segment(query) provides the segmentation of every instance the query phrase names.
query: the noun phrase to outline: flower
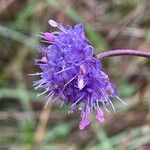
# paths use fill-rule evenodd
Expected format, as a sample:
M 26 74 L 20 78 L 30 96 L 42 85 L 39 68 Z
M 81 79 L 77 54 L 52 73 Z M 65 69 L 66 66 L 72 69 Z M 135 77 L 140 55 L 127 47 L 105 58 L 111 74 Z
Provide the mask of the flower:
M 35 64 L 41 69 L 41 73 L 32 74 L 35 75 L 40 75 L 40 80 L 34 82 L 35 89 L 41 88 L 45 91 L 37 95 L 40 96 L 46 93 L 48 98 L 46 105 L 50 102 L 54 104 L 60 99 L 62 107 L 65 103 L 70 106 L 70 111 L 72 112 L 76 111 L 79 106 L 82 107 L 81 114 L 81 121 L 79 125 L 79 129 L 83 129 L 91 123 L 91 114 L 94 110 L 95 114 L 95 118 L 99 121 L 103 123 L 105 119 L 103 111 L 104 107 L 107 111 L 107 106 L 111 105 L 115 111 L 112 101 L 112 97 L 116 97 L 119 99 L 115 91 L 115 86 L 110 82 L 108 77 L 102 70 L 101 64 L 99 60 L 94 57 L 94 49 L 86 37 L 84 32 L 84 28 L 82 24 L 78 24 L 74 27 L 68 26 L 64 26 L 61 24 L 59 24 L 52 20 L 49 20 L 49 24 L 53 27 L 56 27 L 60 29 L 60 31 L 51 33 L 47 32 L 43 33 L 41 37 L 47 44 L 47 46 L 39 46 L 38 49 L 42 55 L 42 59 L 35 59 Z M 100 107 L 100 104 L 102 104 L 103 108 Z

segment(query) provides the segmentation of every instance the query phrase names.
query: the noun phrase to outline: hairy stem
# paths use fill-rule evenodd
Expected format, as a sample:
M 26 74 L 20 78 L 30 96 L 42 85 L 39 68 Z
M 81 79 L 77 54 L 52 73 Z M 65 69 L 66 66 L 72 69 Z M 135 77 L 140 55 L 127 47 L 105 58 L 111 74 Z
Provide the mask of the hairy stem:
M 97 55 L 96 57 L 99 59 L 110 57 L 119 56 L 127 55 L 132 56 L 138 56 L 143 57 L 150 58 L 150 52 L 136 50 L 126 49 L 117 49 L 119 50 L 115 50 L 105 51 L 98 54 Z

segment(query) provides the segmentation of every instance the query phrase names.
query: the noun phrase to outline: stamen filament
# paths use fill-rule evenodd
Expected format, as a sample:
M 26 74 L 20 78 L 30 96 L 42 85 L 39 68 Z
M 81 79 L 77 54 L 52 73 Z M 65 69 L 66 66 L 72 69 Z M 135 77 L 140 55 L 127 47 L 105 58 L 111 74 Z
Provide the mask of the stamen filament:
M 122 100 L 117 96 L 116 97 L 117 99 L 123 103 L 123 104 L 128 105 L 127 103 Z

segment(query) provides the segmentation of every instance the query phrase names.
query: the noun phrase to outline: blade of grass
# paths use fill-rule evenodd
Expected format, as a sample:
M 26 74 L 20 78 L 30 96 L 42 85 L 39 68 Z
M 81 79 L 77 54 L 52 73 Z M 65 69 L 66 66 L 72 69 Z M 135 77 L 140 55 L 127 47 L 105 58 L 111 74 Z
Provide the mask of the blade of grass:
M 128 131 L 121 132 L 121 133 L 109 138 L 107 137 L 110 142 L 111 140 L 111 146 L 115 148 L 115 149 L 119 149 L 120 144 L 122 144 L 125 139 L 129 138 L 129 140 L 127 144 L 128 149 L 132 150 L 139 149 L 143 144 L 147 143 L 150 138 L 150 134 L 149 136 L 150 130 L 149 125 L 144 125 L 144 126 L 132 129 L 131 130 L 127 132 Z M 93 150 L 99 149 L 103 147 L 103 139 L 105 139 L 105 135 L 103 138 L 103 132 L 102 134 L 102 139 L 100 144 L 96 145 L 95 145 L 92 147 L 88 149 Z M 147 129 L 147 131 L 145 132 L 142 130 Z M 101 133 L 100 131 L 99 133 Z M 144 140 L 141 140 L 142 139 Z
M 12 88 L 14 89 L 8 88 L 0 88 L 0 99 L 7 97 L 7 98 L 11 98 L 22 99 L 22 93 L 27 92 L 28 95 L 30 100 L 34 100 L 36 97 L 36 93 L 29 91 L 24 91 L 24 89 L 16 88 L 17 89 Z
M 35 44 L 37 40 L 37 39 L 27 36 L 24 34 L 11 29 L 3 26 L 1 24 L 0 27 L 0 35 L 4 36 L 5 37 L 9 38 L 22 43 L 25 45 L 33 48 L 33 47 Z

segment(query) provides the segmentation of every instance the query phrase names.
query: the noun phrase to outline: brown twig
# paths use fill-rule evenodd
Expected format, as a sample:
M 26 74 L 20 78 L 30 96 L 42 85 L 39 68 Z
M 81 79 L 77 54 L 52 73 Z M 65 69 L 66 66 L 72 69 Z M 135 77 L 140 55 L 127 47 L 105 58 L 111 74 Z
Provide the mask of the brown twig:
M 148 6 L 144 3 L 145 4 L 141 4 L 139 5 L 133 10 L 122 19 L 111 29 L 107 37 L 108 37 L 109 42 L 110 41 L 116 37 L 124 28 L 127 24 L 128 24 L 137 16 L 142 13 L 145 8 L 146 7 Z
M 6 10 L 9 6 L 10 5 L 16 0 L 1 0 L 0 10 L 0 14 L 1 13 Z
M 40 115 L 39 119 L 39 123 L 35 132 L 34 139 L 34 141 L 33 145 L 31 149 L 34 150 L 40 150 L 40 146 L 41 146 L 45 131 L 46 131 L 46 127 L 48 122 L 51 109 L 51 105 L 48 105 L 47 107 L 43 109 Z

